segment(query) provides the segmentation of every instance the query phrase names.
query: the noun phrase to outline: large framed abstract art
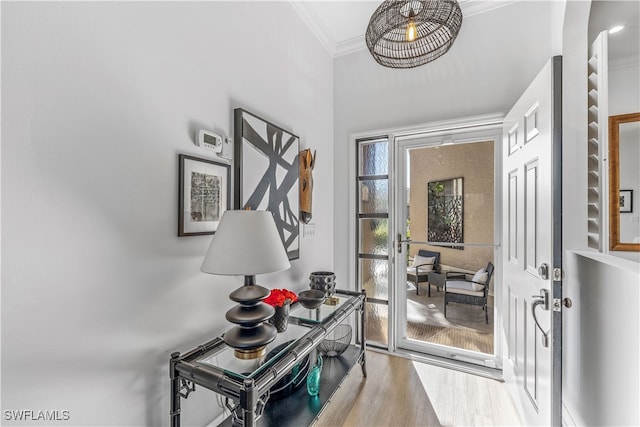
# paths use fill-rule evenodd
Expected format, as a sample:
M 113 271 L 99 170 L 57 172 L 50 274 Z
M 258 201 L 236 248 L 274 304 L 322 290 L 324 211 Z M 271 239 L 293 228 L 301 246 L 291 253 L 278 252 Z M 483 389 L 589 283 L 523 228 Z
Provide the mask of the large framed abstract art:
M 234 110 L 234 147 L 235 205 L 237 209 L 267 210 L 272 212 L 281 238 L 290 259 L 299 259 L 300 242 L 299 233 L 299 137 L 286 130 L 267 121 L 243 109 L 239 108 Z
M 230 165 L 207 159 L 194 157 L 189 155 L 179 154 L 179 209 L 178 236 L 188 236 L 214 234 L 225 210 L 230 209 L 231 190 L 230 175 Z
M 428 209 L 428 241 L 432 242 L 455 243 L 464 243 L 463 236 L 463 177 L 447 179 L 429 182 L 427 191 Z M 452 245 L 451 248 L 463 250 L 463 246 Z

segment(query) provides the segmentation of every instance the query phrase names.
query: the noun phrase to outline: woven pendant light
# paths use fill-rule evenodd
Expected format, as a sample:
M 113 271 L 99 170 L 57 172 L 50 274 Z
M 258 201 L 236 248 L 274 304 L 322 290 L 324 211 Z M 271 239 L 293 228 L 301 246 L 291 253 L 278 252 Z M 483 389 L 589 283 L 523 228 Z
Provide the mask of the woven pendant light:
M 462 12 L 456 0 L 385 0 L 376 10 L 373 14 L 368 25 L 365 37 L 368 49 L 376 61 L 383 66 L 394 68 L 413 68 L 430 62 L 445 54 L 451 47 L 459 32 L 462 24 Z

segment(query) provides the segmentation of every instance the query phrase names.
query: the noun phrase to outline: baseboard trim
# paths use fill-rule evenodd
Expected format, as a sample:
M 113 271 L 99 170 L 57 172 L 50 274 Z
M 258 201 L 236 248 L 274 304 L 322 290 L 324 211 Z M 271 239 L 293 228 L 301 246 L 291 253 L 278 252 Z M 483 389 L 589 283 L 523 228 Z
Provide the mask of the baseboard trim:
M 563 426 L 572 427 L 577 427 L 579 424 L 575 422 L 574 418 L 567 407 L 563 401 L 562 406 L 562 424 Z
M 219 415 L 219 416 L 215 418 L 209 423 L 204 427 L 215 427 L 221 424 L 229 415 L 224 412 Z

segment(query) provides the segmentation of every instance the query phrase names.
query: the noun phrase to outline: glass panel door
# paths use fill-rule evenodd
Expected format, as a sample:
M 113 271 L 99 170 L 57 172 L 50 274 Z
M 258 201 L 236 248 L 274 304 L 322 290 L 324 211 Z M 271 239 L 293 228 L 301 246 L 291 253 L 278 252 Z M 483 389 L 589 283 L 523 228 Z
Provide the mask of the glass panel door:
M 495 178 L 496 138 L 480 136 L 476 139 L 465 135 L 464 142 L 454 142 L 451 135 L 446 143 L 442 136 L 406 139 L 398 138 L 395 143 L 399 169 L 394 189 L 397 193 L 396 228 L 403 241 L 402 252 L 396 255 L 395 297 L 396 321 L 395 329 L 397 348 L 494 367 L 498 366 L 494 328 L 499 296 L 497 277 L 491 275 L 487 288 L 471 281 L 474 275 L 499 259 L 496 255 L 499 245 L 495 207 L 499 205 L 495 198 Z M 455 273 L 458 281 L 452 282 Z
M 356 178 L 357 184 L 356 241 L 358 245 L 356 279 L 360 288 L 365 288 L 367 295 L 367 323 L 366 338 L 369 345 L 387 348 L 389 341 L 388 333 L 389 327 L 389 205 L 388 137 L 373 138 L 356 140 L 358 173 Z

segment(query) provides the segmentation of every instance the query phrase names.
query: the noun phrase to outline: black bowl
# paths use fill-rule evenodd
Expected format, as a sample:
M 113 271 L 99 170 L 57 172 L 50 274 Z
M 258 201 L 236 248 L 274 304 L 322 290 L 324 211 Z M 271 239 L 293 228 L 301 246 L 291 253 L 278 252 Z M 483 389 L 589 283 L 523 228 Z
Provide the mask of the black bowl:
M 298 299 L 302 306 L 308 309 L 314 309 L 320 306 L 324 302 L 326 297 L 324 292 L 317 290 L 311 289 L 303 291 L 298 294 Z

